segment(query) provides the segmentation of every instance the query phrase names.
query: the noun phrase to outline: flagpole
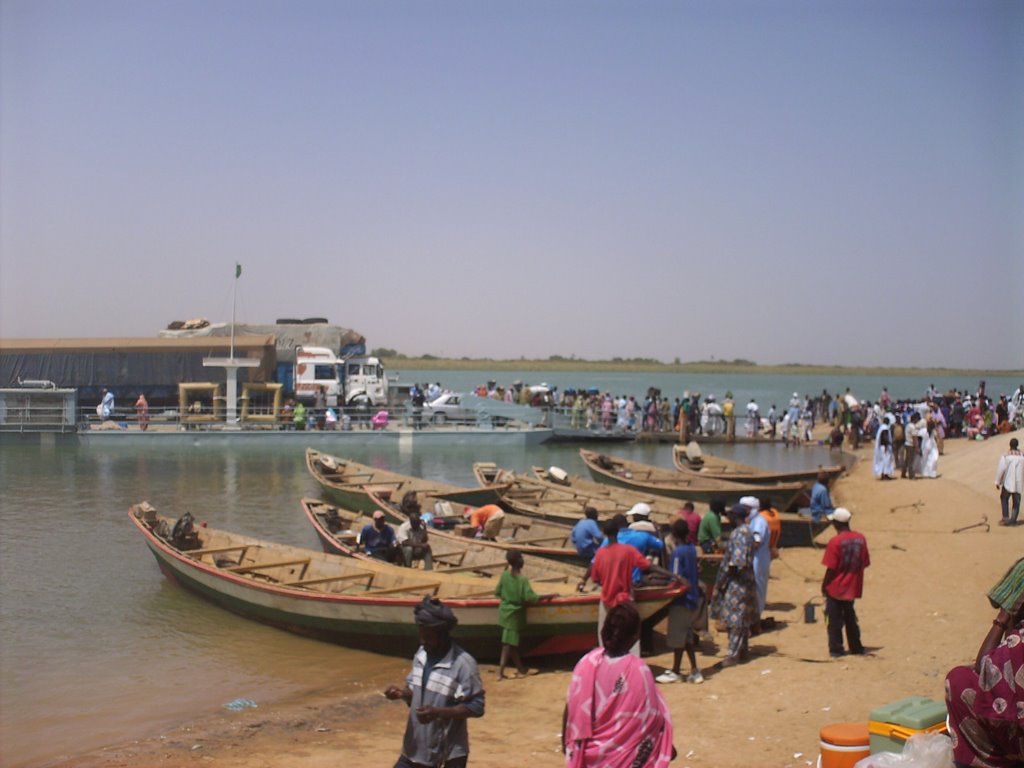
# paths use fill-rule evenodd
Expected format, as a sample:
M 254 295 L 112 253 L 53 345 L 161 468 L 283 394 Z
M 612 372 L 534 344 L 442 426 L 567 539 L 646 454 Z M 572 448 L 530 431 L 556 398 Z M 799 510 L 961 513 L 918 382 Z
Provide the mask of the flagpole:
M 237 285 L 241 272 L 241 264 L 236 262 L 235 278 L 233 293 L 231 329 L 230 346 L 230 358 L 234 361 L 235 320 L 236 314 Z

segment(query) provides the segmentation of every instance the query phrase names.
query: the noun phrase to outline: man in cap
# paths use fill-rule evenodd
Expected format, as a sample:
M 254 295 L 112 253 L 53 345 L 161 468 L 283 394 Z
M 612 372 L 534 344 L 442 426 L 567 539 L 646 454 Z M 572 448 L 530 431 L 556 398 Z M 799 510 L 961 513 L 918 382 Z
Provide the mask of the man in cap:
M 358 544 L 362 547 L 363 551 L 375 558 L 395 563 L 402 553 L 394 530 L 387 522 L 383 511 L 377 509 L 372 516 L 372 523 L 368 523 L 361 529 L 358 539 Z
M 410 708 L 401 754 L 394 768 L 423 768 L 441 766 L 448 768 L 463 768 L 467 765 L 469 749 L 467 719 L 484 715 L 485 695 L 477 663 L 473 657 L 452 641 L 450 633 L 458 622 L 450 608 L 436 598 L 426 597 L 413 609 L 421 646 L 413 657 L 412 668 L 403 687 L 389 686 L 383 693 L 390 700 L 403 700 Z
M 647 503 L 639 502 L 632 507 L 627 513 L 629 521 L 629 529 L 635 531 L 641 531 L 654 534 L 658 531 L 650 520 L 651 508 Z
M 862 596 L 864 571 L 870 564 L 867 542 L 863 535 L 850 529 L 851 511 L 839 506 L 829 517 L 837 534 L 828 542 L 822 562 L 826 569 L 821 588 L 825 601 L 829 650 L 830 656 L 836 658 L 844 655 L 843 636 L 844 626 L 850 653 L 860 655 L 866 653 L 861 641 L 859 626 L 854 608 L 854 601 Z

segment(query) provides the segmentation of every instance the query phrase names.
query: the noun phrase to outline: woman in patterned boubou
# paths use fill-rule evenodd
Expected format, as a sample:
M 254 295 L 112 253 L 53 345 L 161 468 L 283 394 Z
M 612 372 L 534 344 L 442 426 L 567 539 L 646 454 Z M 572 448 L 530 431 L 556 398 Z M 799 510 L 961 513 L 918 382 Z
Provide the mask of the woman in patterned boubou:
M 1024 765 L 1024 558 L 1021 558 L 989 594 L 989 600 L 998 612 L 979 650 L 974 666 L 960 666 L 951 670 L 946 679 L 946 698 L 955 765 L 960 766 L 979 766 L 983 768 L 1006 768 Z

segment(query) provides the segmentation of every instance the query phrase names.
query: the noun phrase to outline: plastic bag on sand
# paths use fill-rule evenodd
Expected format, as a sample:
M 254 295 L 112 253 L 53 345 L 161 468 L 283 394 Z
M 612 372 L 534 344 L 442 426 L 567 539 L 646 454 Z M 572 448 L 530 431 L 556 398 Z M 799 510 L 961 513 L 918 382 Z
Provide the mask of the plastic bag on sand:
M 947 735 L 940 733 L 922 733 L 911 735 L 905 745 L 902 753 L 881 752 L 862 759 L 855 764 L 854 768 L 954 768 L 951 740 Z

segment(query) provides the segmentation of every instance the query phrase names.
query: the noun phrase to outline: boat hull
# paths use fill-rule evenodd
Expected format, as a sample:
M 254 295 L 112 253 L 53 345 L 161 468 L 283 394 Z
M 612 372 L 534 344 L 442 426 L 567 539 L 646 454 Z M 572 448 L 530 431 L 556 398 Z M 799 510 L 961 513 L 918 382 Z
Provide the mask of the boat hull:
M 163 574 L 174 583 L 209 602 L 238 615 L 300 635 L 385 654 L 408 656 L 418 647 L 418 632 L 413 619 L 413 608 L 419 603 L 420 597 L 378 597 L 321 592 L 266 583 L 225 571 L 212 564 L 201 562 L 167 544 L 138 519 L 133 508 L 131 519 L 142 533 Z M 521 649 L 525 655 L 535 656 L 585 652 L 595 645 L 599 595 L 593 594 L 563 596 L 528 607 Z M 499 601 L 495 598 L 451 598 L 444 598 L 460 620 L 454 636 L 458 643 L 481 659 L 495 659 L 500 650 L 501 629 L 497 626 Z M 642 617 L 649 619 L 659 614 L 678 593 L 674 588 L 638 591 L 637 601 Z M 324 559 L 327 555 L 288 547 L 287 554 L 304 553 Z

